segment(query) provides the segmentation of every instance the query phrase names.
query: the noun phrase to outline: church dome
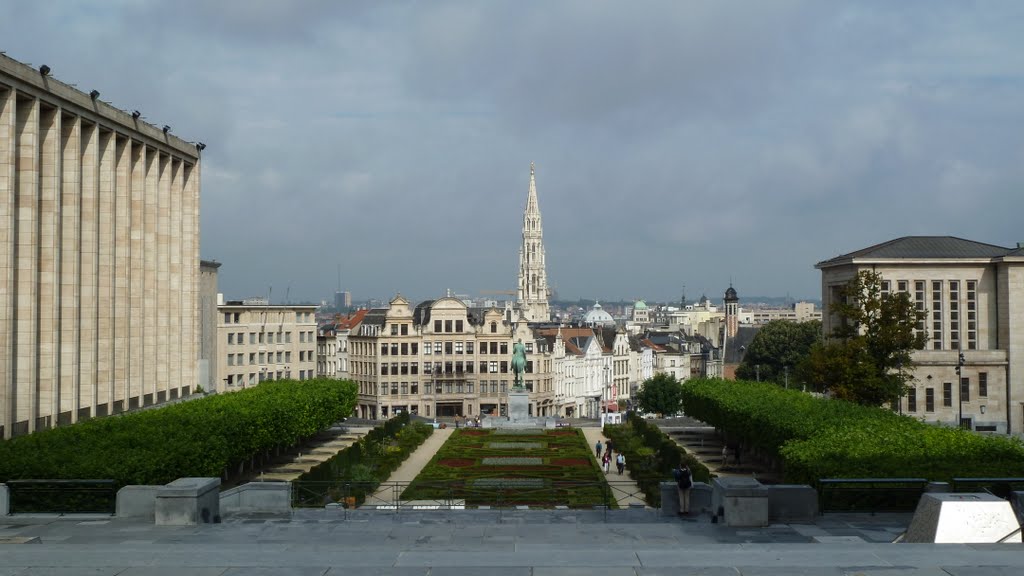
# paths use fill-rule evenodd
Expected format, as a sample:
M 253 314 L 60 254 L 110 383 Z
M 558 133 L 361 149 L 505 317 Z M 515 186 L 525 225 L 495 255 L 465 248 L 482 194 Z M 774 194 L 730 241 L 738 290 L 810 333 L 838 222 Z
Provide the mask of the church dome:
M 584 322 L 590 326 L 609 325 L 614 325 L 615 321 L 609 313 L 603 310 L 599 302 L 595 302 L 595 304 L 591 310 L 585 315 Z
M 648 307 L 644 301 L 642 300 L 638 300 L 634 305 L 634 309 L 637 310 L 644 310 L 648 309 Z

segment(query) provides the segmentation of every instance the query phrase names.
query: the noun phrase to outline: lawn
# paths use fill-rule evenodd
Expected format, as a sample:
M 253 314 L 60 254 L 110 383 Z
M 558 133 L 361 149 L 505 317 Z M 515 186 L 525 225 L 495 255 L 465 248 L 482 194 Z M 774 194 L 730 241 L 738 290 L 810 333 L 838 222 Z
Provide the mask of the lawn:
M 551 507 L 563 505 L 575 508 L 587 508 L 599 505 L 616 506 L 605 479 L 581 430 L 568 428 L 536 430 L 482 429 L 469 428 L 456 431 L 403 493 L 404 500 L 464 500 L 468 506 L 490 505 L 500 507 L 520 505 L 535 507 Z

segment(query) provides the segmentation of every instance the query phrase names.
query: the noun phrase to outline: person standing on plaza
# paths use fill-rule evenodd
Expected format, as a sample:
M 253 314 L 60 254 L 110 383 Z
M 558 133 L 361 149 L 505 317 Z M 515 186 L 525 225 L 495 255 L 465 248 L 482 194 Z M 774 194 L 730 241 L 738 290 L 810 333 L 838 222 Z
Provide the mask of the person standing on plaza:
M 620 452 L 616 458 L 616 463 L 618 475 L 622 475 L 624 471 L 625 464 L 625 460 L 624 455 Z
M 692 474 L 685 462 L 681 461 L 678 468 L 674 471 L 674 475 L 677 485 L 679 500 L 679 515 L 685 515 L 689 514 L 690 491 L 692 487 Z
M 602 457 L 603 443 L 599 440 L 598 440 L 595 446 L 596 457 L 599 459 Z

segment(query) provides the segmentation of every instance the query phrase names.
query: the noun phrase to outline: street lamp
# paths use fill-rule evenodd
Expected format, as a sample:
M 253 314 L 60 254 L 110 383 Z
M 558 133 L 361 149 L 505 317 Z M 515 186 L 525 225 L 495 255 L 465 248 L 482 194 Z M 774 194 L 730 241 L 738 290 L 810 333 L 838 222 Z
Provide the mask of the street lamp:
M 958 378 L 958 383 L 959 427 L 964 428 L 963 413 L 963 398 L 964 386 L 962 376 L 962 369 L 965 363 L 965 357 L 961 349 L 959 353 L 957 362 L 956 371 Z
M 604 372 L 605 376 L 604 383 L 602 389 L 602 400 L 604 416 L 602 423 L 603 424 L 607 421 L 608 403 L 605 399 L 605 393 L 608 388 L 610 376 L 610 367 L 606 364 L 604 367 Z

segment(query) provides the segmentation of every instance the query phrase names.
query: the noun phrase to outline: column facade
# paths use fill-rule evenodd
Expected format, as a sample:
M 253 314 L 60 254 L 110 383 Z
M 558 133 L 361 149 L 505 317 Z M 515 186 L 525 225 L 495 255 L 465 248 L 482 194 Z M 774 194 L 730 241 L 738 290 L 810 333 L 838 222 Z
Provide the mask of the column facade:
M 0 54 L 0 439 L 178 398 L 196 387 L 199 319 L 196 299 L 199 277 L 199 153 L 197 147 L 38 71 Z

